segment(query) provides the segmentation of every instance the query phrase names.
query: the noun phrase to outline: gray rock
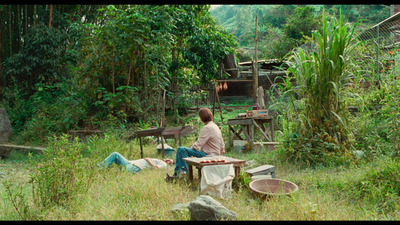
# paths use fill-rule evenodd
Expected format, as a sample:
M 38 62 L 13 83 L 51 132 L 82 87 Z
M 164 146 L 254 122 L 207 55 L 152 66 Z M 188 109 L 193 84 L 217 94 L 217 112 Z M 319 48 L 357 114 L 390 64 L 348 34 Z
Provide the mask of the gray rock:
M 183 213 L 190 210 L 187 208 L 189 207 L 189 203 L 183 204 L 177 203 L 179 204 L 175 204 L 171 210 L 174 215 L 177 216 L 179 214 Z
M 0 143 L 8 143 L 10 134 L 11 134 L 12 130 L 11 124 L 7 113 L 5 109 L 6 108 L 0 108 Z
M 201 195 L 193 201 L 189 203 L 189 209 L 191 217 L 191 220 L 236 220 L 237 218 L 237 213 L 228 209 L 225 207 L 220 203 L 211 197 L 206 195 Z

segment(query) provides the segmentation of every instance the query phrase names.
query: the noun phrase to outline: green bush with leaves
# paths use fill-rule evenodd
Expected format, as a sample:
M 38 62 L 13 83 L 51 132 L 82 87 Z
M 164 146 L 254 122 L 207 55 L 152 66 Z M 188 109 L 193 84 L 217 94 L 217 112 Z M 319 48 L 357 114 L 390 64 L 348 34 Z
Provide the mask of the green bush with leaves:
M 66 83 L 58 83 L 54 85 L 46 85 L 39 82 L 36 86 L 36 91 L 30 98 L 31 105 L 33 113 L 32 118 L 26 122 L 22 130 L 19 131 L 18 141 L 27 142 L 34 142 L 45 143 L 47 140 L 47 136 L 51 136 L 57 134 L 66 133 L 70 130 L 75 129 L 83 125 L 88 113 L 89 109 L 84 99 Z
M 69 204 L 72 200 L 77 200 L 78 196 L 87 192 L 91 184 L 93 176 L 96 171 L 93 167 L 96 165 L 94 161 L 83 157 L 84 145 L 77 137 L 72 142 L 66 134 L 60 137 L 49 138 L 49 144 L 41 157 L 35 158 L 31 157 L 32 169 L 30 182 L 33 186 L 33 194 L 35 203 L 40 206 L 47 207 L 58 205 L 64 206 Z

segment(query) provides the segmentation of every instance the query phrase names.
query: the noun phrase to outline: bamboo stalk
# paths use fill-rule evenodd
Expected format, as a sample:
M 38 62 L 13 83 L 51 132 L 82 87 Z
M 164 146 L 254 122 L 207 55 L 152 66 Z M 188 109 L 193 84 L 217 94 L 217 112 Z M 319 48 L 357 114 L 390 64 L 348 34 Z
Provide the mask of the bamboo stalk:
M 51 28 L 52 18 L 53 5 L 51 3 L 50 8 L 49 22 L 49 28 Z

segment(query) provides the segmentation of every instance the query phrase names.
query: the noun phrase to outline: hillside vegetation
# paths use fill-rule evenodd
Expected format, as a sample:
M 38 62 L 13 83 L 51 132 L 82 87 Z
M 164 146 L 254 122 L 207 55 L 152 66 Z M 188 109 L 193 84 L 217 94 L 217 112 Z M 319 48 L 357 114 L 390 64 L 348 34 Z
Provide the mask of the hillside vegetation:
M 222 5 L 211 10 L 211 15 L 216 18 L 217 24 L 221 26 L 230 33 L 234 35 L 239 44 L 238 56 L 241 61 L 247 61 L 254 58 L 254 54 L 250 54 L 246 49 L 255 47 L 255 17 L 258 16 L 258 35 L 259 41 L 258 48 L 259 52 L 258 57 L 262 59 L 267 59 L 282 58 L 295 47 L 303 44 L 308 40 L 303 35 L 310 37 L 312 30 L 320 29 L 320 22 L 323 9 L 327 15 L 338 18 L 341 13 L 345 21 L 353 24 L 361 20 L 358 29 L 369 27 L 378 23 L 390 16 L 389 6 L 385 5 L 281 5 L 270 5 Z

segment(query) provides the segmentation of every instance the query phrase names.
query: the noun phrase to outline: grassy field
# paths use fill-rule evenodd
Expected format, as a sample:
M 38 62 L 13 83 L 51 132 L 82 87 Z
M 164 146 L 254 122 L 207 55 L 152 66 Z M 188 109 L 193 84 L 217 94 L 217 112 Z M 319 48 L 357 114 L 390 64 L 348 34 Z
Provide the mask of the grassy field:
M 170 211 L 176 203 L 187 203 L 192 201 L 199 195 L 198 182 L 191 185 L 184 183 L 167 183 L 164 179 L 167 172 L 171 174 L 174 166 L 169 166 L 165 169 L 143 171 L 137 174 L 130 174 L 115 166 L 106 170 L 93 167 L 95 162 L 105 158 L 110 152 L 117 151 L 131 158 L 139 158 L 139 146 L 136 140 L 128 143 L 112 136 L 107 137 L 91 139 L 83 144 L 92 153 L 86 169 L 94 171 L 93 176 L 84 178 L 90 181 L 90 186 L 86 193 L 77 194 L 67 205 L 52 205 L 45 207 L 40 206 L 33 201 L 32 186 L 29 182 L 32 167 L 27 156 L 19 153 L 14 153 L 7 159 L 0 160 L 0 171 L 7 173 L 1 180 L 0 191 L 1 195 L 0 208 L 0 220 L 155 220 L 191 220 L 188 211 L 175 215 Z M 237 158 L 256 161 L 256 165 L 269 164 L 277 166 L 276 177 L 296 183 L 300 190 L 290 197 L 275 197 L 267 201 L 260 200 L 254 197 L 246 184 L 235 186 L 230 199 L 216 199 L 223 205 L 238 214 L 238 220 L 400 220 L 398 198 L 385 203 L 392 205 L 388 208 L 384 203 L 371 201 L 372 197 L 354 198 L 361 190 L 352 188 L 353 184 L 362 179 L 364 175 L 370 171 L 383 167 L 387 164 L 386 159 L 378 160 L 368 163 L 363 163 L 356 166 L 313 169 L 279 160 L 280 149 L 266 153 L 237 153 L 230 151 L 225 155 Z M 145 156 L 160 158 L 152 141 L 147 141 L 144 148 Z M 194 140 L 194 135 L 183 139 L 183 145 L 189 146 Z M 176 147 L 174 141 L 168 141 L 169 145 Z M 10 181 L 12 185 L 6 185 Z
M 0 220 L 190 220 L 190 213 L 186 211 L 174 215 L 171 210 L 175 204 L 191 202 L 199 196 L 199 180 L 190 186 L 184 182 L 168 183 L 164 180 L 166 173 L 172 174 L 174 167 L 169 165 L 167 168 L 155 170 L 144 170 L 137 174 L 131 174 L 116 166 L 105 169 L 96 168 L 96 164 L 104 159 L 112 152 L 117 151 L 129 159 L 140 159 L 140 149 L 138 140 L 126 141 L 126 131 L 113 131 L 101 137 L 95 137 L 84 140 L 72 140 L 67 137 L 52 140 L 47 147 L 47 155 L 35 155 L 30 159 L 27 154 L 13 152 L 8 158 L 0 160 L 0 171 L 7 174 L 0 179 Z M 242 175 L 239 183 L 234 182 L 233 191 L 229 199 L 215 199 L 227 208 L 236 212 L 239 220 L 400 220 L 400 199 L 397 187 L 392 186 L 399 183 L 400 163 L 396 158 L 385 156 L 371 160 L 360 160 L 348 166 L 324 166 L 313 168 L 306 165 L 285 160 L 284 149 L 279 146 L 276 150 L 262 153 L 240 153 L 228 148 L 227 156 L 255 162 L 252 166 L 243 168 L 242 170 L 265 164 L 275 165 L 277 178 L 290 181 L 298 185 L 299 191 L 288 197 L 275 197 L 268 200 L 260 200 L 253 195 L 248 186 L 249 179 Z M 151 137 L 143 139 L 145 157 L 161 158 L 156 149 L 157 143 Z M 220 125 L 226 144 L 228 139 L 228 126 L 221 123 L 219 112 L 215 112 L 215 122 Z M 202 125 L 195 113 L 181 119 L 200 128 Z M 196 140 L 196 134 L 182 138 L 182 146 L 190 146 Z M 237 115 L 237 110 L 223 110 L 224 121 Z M 65 196 L 70 196 L 65 202 L 58 203 L 54 201 L 44 204 L 49 198 Z M 39 192 L 38 186 L 40 182 L 54 188 L 61 188 L 61 191 L 50 189 Z M 167 143 L 173 147 L 178 147 L 172 138 Z M 276 139 L 280 138 L 280 130 L 276 129 Z M 36 177 L 36 183 L 29 182 Z M 195 180 L 198 174 L 194 172 Z M 169 157 L 175 159 L 175 155 Z

